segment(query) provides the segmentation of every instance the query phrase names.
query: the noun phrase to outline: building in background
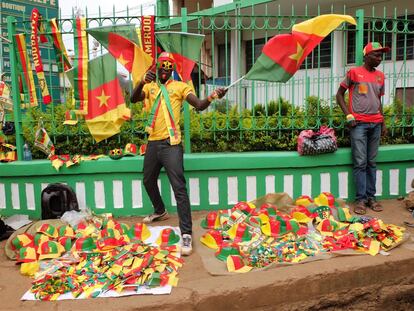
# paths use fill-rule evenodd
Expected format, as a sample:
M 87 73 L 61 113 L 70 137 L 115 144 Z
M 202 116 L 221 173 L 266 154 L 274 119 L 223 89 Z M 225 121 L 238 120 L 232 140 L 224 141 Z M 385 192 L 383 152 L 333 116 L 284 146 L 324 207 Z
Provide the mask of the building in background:
M 331 13 L 351 15 L 355 17 L 358 10 L 364 10 L 364 44 L 370 41 L 377 41 L 392 48 L 390 53 L 386 54 L 380 68 L 387 76 L 384 104 L 390 104 L 396 99 L 404 102 L 409 106 L 414 105 L 414 1 L 394 0 L 384 1 L 380 0 L 366 1 L 361 0 L 343 1 L 324 0 L 316 1 L 280 1 L 258 0 L 233 1 L 229 0 L 201 0 L 197 2 L 190 0 L 172 0 L 171 11 L 175 17 L 171 18 L 168 27 L 179 29 L 181 8 L 187 8 L 188 31 L 206 34 L 204 47 L 201 54 L 201 68 L 210 78 L 209 83 L 227 85 L 244 75 L 251 67 L 260 54 L 263 46 L 268 39 L 280 33 L 288 32 L 293 24 L 318 15 Z M 332 102 L 338 86 L 346 71 L 356 63 L 356 33 L 354 25 L 346 25 L 346 29 L 332 32 L 307 58 L 293 78 L 285 84 L 244 81 L 236 88 L 232 88 L 227 97 L 233 103 L 250 108 L 257 103 L 264 104 L 281 97 L 297 105 L 304 104 L 308 96 L 316 96 L 328 102 Z

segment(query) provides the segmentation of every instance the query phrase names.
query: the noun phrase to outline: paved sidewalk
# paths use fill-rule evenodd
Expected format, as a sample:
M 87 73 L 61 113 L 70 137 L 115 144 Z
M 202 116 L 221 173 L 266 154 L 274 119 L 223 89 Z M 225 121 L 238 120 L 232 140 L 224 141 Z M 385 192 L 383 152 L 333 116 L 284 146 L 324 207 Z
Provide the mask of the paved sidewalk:
M 414 292 L 414 249 L 408 249 L 412 240 L 393 250 L 389 256 L 378 255 L 374 257 L 367 255 L 347 256 L 261 271 L 225 276 L 211 276 L 204 267 L 198 251 L 203 245 L 198 241 L 194 241 L 194 254 L 186 258 L 184 266 L 180 270 L 178 287 L 172 289 L 172 295 L 154 296 L 134 296 L 118 298 L 106 298 L 62 301 L 58 302 L 20 301 L 20 297 L 30 286 L 30 278 L 19 275 L 18 266 L 6 258 L 4 251 L 4 241 L 0 243 L 0 310 L 108 310 L 274 310 L 325 310 L 346 309 L 346 306 L 353 306 L 352 310 L 359 310 L 358 300 L 366 311 L 378 309 L 378 303 L 390 310 L 398 303 L 398 310 L 414 310 L 414 299 L 410 293 Z M 414 221 L 410 214 L 402 206 L 402 202 L 395 200 L 383 201 L 385 211 L 378 213 L 368 211 L 369 215 L 377 216 L 386 222 L 402 225 L 404 221 Z M 193 212 L 194 230 L 202 230 L 199 226 L 200 220 L 204 218 L 207 212 Z M 176 216 L 159 224 L 163 225 L 178 225 Z M 125 222 L 135 222 L 140 218 L 128 218 Z M 406 229 L 414 237 L 414 228 Z

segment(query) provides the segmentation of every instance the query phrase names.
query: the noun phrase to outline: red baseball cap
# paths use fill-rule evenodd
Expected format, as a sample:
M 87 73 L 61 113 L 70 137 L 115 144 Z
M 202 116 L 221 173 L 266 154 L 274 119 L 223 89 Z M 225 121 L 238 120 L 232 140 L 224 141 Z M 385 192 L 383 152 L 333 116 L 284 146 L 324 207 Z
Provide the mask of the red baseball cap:
M 170 61 L 171 63 L 175 63 L 175 62 L 174 58 L 172 54 L 168 52 L 162 52 L 158 57 L 157 61 L 159 62 L 157 63 L 160 63 L 164 61 Z
M 388 47 L 382 47 L 382 45 L 378 42 L 370 42 L 364 47 L 363 51 L 363 55 L 366 55 L 370 53 L 375 51 L 379 51 L 383 53 L 386 53 L 390 51 L 390 48 Z

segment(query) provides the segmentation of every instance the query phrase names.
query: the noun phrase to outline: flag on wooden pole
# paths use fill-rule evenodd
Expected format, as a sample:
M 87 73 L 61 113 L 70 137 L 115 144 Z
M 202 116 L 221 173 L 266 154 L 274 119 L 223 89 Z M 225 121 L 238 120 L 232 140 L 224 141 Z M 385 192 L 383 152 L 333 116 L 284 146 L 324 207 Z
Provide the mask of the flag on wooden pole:
M 327 14 L 318 16 L 293 26 L 291 34 L 284 34 L 276 35 L 267 42 L 263 48 L 262 53 L 246 75 L 246 79 L 251 80 L 258 80 L 276 82 L 286 82 L 291 78 L 300 67 L 304 60 L 321 41 L 330 33 L 338 27 L 341 23 L 346 22 L 356 25 L 355 19 L 349 15 Z

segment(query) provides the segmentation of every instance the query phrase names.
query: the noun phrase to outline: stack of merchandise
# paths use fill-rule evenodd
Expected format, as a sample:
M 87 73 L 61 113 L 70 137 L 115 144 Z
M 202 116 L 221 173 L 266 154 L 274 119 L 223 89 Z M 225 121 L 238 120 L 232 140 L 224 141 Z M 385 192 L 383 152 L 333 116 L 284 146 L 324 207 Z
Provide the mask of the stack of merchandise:
M 173 228 L 165 227 L 148 228 L 145 224 L 138 223 L 130 227 L 113 219 L 111 215 L 107 215 L 103 218 L 95 217 L 87 221 L 81 222 L 73 228 L 69 224 L 56 227 L 46 223 L 39 225 L 34 236 L 27 233 L 17 235 L 10 241 L 16 253 L 16 259 L 21 265 L 21 273 L 35 277 L 29 292 L 37 299 L 48 300 L 103 297 L 110 291 L 124 295 L 145 292 L 152 288 L 177 286 L 178 278 L 178 269 L 183 265 L 183 261 L 180 257 L 180 237 Z
M 379 219 L 365 216 L 361 217 L 352 216 L 346 206 L 341 206 L 331 193 L 324 192 L 314 199 L 307 196 L 301 196 L 289 207 L 284 206 L 283 211 L 273 204 L 267 203 L 257 206 L 249 202 L 240 202 L 231 209 L 210 212 L 202 222 L 201 226 L 208 230 L 200 239 L 203 244 L 210 248 L 215 250 L 215 256 L 220 260 L 225 261 L 229 272 L 247 272 L 254 268 L 262 268 L 277 263 L 297 263 L 305 261 L 328 258 L 332 254 L 359 253 L 366 253 L 373 256 L 383 251 L 389 250 L 403 241 L 405 228 L 390 224 L 385 224 Z

